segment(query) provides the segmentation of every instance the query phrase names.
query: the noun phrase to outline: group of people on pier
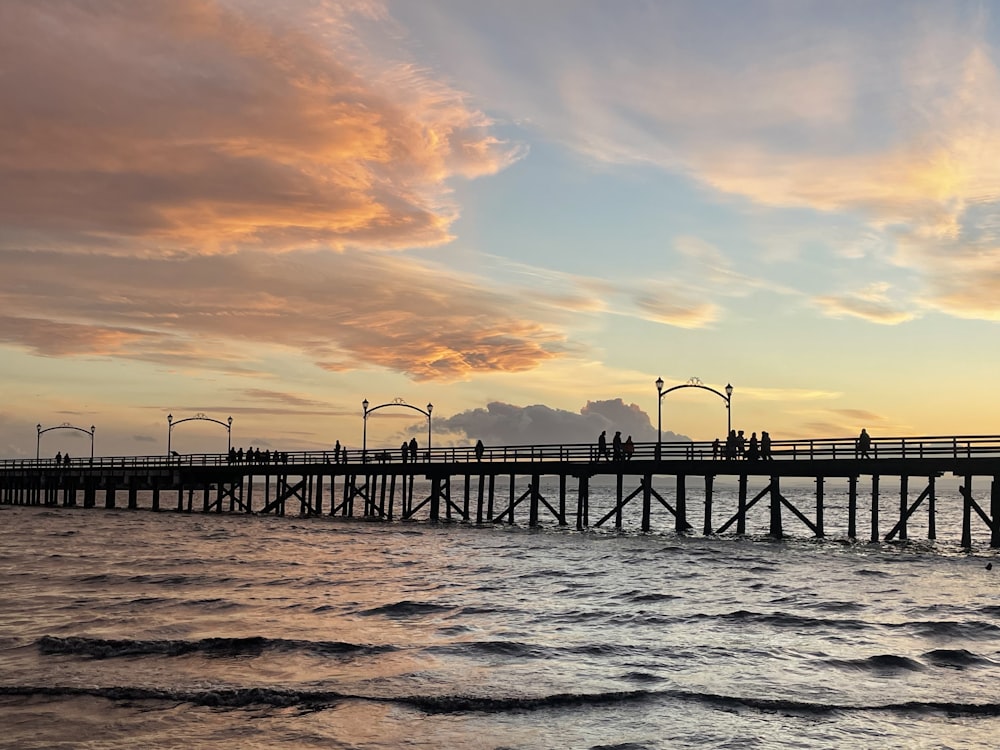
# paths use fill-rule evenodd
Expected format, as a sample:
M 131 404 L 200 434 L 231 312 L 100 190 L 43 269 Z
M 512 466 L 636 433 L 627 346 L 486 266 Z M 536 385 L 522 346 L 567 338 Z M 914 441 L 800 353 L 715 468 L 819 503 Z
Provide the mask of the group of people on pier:
M 745 436 L 744 430 L 730 430 L 724 446 L 718 438 L 713 442 L 713 459 L 723 458 L 729 460 L 747 460 L 752 461 L 763 460 L 768 461 L 773 460 L 770 434 L 766 431 L 762 431 L 759 440 L 756 432 L 752 432 L 749 441 Z
M 258 448 L 249 447 L 245 453 L 241 446 L 239 449 L 230 448 L 229 453 L 229 462 L 236 464 L 256 464 L 265 465 L 273 463 L 288 463 L 288 456 L 287 452 L 272 451 L 269 449 L 262 451 Z
M 616 431 L 611 443 L 611 449 L 609 453 L 606 431 L 602 431 L 598 439 L 597 456 L 598 460 L 615 461 L 615 462 L 632 460 L 635 450 L 635 446 L 631 434 L 623 442 L 620 431 Z

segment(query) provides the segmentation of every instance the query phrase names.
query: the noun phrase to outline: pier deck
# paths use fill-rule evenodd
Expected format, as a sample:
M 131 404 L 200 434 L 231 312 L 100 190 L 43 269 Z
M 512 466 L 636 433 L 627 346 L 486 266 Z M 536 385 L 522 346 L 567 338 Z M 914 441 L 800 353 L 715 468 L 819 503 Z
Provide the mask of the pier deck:
M 862 522 L 867 520 L 864 538 L 907 540 L 908 524 L 920 506 L 927 510 L 927 537 L 936 538 L 937 479 L 948 475 L 958 478 L 962 523 L 960 544 L 971 548 L 974 529 L 986 531 L 991 547 L 1000 547 L 1000 436 L 873 438 L 868 457 L 860 457 L 853 438 L 773 442 L 771 461 L 721 457 L 713 443 L 640 443 L 630 459 L 609 460 L 590 444 L 487 447 L 479 458 L 472 447 L 451 447 L 419 452 L 416 461 L 404 460 L 399 449 L 350 450 L 335 457 L 333 451 L 273 452 L 251 461 L 224 454 L 104 457 L 56 463 L 53 459 L 0 461 L 0 504 L 275 514 L 328 515 L 376 520 L 414 519 L 492 524 L 524 522 L 533 526 L 544 522 L 577 528 L 602 527 L 651 529 L 654 513 L 666 514 L 678 533 L 744 534 L 751 514 L 767 513 L 769 535 L 784 537 L 786 521 L 813 536 L 826 536 L 825 482 L 832 479 L 848 482 L 847 537 L 857 539 Z M 717 519 L 714 498 L 715 480 L 720 477 L 736 482 L 736 513 Z M 802 508 L 782 494 L 782 481 L 809 479 L 815 483 L 815 504 Z M 603 482 L 613 487 L 614 505 L 597 516 L 590 499 L 592 485 Z M 701 511 L 695 516 L 689 489 L 701 484 Z M 989 482 L 988 497 L 976 499 L 973 483 Z

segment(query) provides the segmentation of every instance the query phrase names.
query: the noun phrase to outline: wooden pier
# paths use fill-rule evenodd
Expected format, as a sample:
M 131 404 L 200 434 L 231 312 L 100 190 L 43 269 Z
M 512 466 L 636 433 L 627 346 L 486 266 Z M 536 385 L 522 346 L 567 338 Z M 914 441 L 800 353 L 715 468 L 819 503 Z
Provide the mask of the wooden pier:
M 352 451 L 347 462 L 328 451 L 276 453 L 252 461 L 219 454 L 168 456 L 97 457 L 64 463 L 47 460 L 0 460 L 0 504 L 145 509 L 156 511 L 320 515 L 373 520 L 418 520 L 483 524 L 556 525 L 579 529 L 606 527 L 647 531 L 664 518 L 677 533 L 746 534 L 750 518 L 759 525 L 763 516 L 769 536 L 782 539 L 791 525 L 796 536 L 826 537 L 827 481 L 847 482 L 846 535 L 849 539 L 906 540 L 918 508 L 927 510 L 926 538 L 935 539 L 939 479 L 955 477 L 961 501 L 961 546 L 971 549 L 974 532 L 985 535 L 991 547 L 1000 547 L 1000 436 L 874 438 L 867 458 L 858 455 L 854 439 L 774 441 L 771 461 L 720 457 L 712 443 L 640 443 L 630 460 L 607 460 L 590 444 L 488 447 L 479 458 L 473 448 L 440 448 L 406 461 L 397 450 Z M 782 491 L 782 484 L 805 479 L 815 483 L 814 503 L 791 502 Z M 735 483 L 735 511 L 720 514 L 714 491 L 719 478 Z M 590 499 L 595 482 L 611 490 L 612 505 L 598 509 Z M 974 484 L 989 483 L 988 496 L 975 496 Z

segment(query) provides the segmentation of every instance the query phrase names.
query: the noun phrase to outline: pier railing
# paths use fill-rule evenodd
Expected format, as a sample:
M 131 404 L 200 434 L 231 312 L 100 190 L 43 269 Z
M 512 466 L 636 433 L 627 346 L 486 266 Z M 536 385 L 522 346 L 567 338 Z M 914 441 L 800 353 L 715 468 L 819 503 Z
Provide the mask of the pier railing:
M 234 460 L 228 454 L 198 453 L 171 455 L 121 456 L 72 458 L 67 462 L 57 462 L 55 458 L 0 460 L 0 470 L 75 467 L 91 467 L 95 469 L 146 469 L 200 466 L 246 465 L 265 466 L 287 464 L 297 465 L 334 464 L 425 463 L 438 464 L 473 462 L 546 462 L 557 461 L 583 463 L 615 460 L 609 443 L 607 455 L 600 455 L 595 443 L 570 444 L 487 446 L 479 458 L 473 445 L 419 449 L 415 462 L 409 454 L 404 458 L 400 449 L 348 448 L 336 455 L 333 450 L 283 451 L 262 451 L 251 458 L 248 453 Z M 976 435 L 967 436 L 872 437 L 867 459 L 967 458 L 1000 458 L 1000 435 Z M 771 458 L 778 461 L 849 460 L 861 458 L 855 438 L 822 438 L 802 440 L 774 440 L 771 445 Z M 662 442 L 660 456 L 663 461 L 690 460 L 734 461 L 725 456 L 725 445 L 716 446 L 713 441 L 694 442 Z M 619 460 L 646 461 L 655 460 L 657 443 L 653 442 L 635 443 L 633 453 Z M 745 453 L 734 460 L 747 460 Z

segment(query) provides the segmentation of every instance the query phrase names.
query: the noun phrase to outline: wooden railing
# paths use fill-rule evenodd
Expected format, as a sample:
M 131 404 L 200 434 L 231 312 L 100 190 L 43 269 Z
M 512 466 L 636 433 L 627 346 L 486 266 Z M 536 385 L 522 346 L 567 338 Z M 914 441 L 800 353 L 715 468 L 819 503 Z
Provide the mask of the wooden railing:
M 75 468 L 85 467 L 104 470 L 127 469 L 165 469 L 175 467 L 241 465 L 260 466 L 318 464 L 400 463 L 404 461 L 400 448 L 390 449 L 370 448 L 366 451 L 351 447 L 335 457 L 334 451 L 262 451 L 251 460 L 247 455 L 233 462 L 228 454 L 198 453 L 172 455 L 93 457 L 73 458 L 67 463 L 57 463 L 55 458 L 0 460 L 0 470 Z M 479 459 L 473 446 L 453 446 L 418 450 L 415 463 L 516 462 L 565 461 L 583 463 L 611 460 L 611 444 L 608 457 L 599 456 L 596 443 L 577 444 L 487 446 Z M 976 436 L 872 437 L 868 453 L 871 459 L 966 458 L 1000 458 L 1000 436 Z M 822 438 L 803 440 L 774 440 L 770 446 L 773 459 L 779 461 L 831 460 L 853 460 L 859 457 L 855 438 Z M 660 446 L 661 460 L 729 460 L 724 457 L 725 446 L 718 447 L 712 442 L 663 442 Z M 658 445 L 654 442 L 636 443 L 630 461 L 655 460 Z

